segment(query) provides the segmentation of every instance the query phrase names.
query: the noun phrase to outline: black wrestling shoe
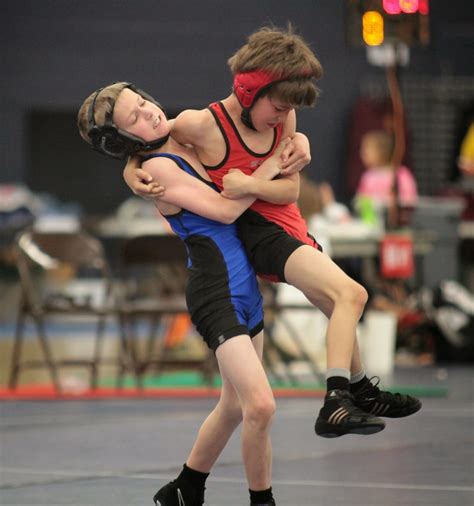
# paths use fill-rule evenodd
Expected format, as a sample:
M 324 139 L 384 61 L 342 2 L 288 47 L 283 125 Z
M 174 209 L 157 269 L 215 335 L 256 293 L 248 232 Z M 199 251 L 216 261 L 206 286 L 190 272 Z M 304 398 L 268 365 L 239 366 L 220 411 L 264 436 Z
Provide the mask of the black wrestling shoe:
M 348 434 L 355 434 L 368 435 L 376 433 L 384 429 L 385 423 L 380 419 L 360 409 L 354 405 L 354 399 L 351 393 L 346 390 L 332 390 L 326 393 L 324 405 L 321 409 L 315 425 L 315 431 L 317 435 L 327 438 L 333 438 Z
M 274 499 L 270 499 L 272 500 L 270 502 L 262 503 L 255 503 L 251 502 L 250 505 L 251 506 L 276 506 Z
M 173 480 L 158 491 L 153 498 L 154 502 L 156 506 L 204 506 L 204 490 L 195 490 L 190 493 L 185 493 L 183 489 L 178 485 L 177 480 Z
M 359 408 L 368 413 L 378 416 L 382 416 L 392 418 L 399 418 L 411 415 L 419 411 L 422 405 L 420 400 L 412 396 L 380 390 L 377 386 L 381 379 L 375 376 L 369 379 L 360 389 L 353 393 L 354 399 L 354 404 Z

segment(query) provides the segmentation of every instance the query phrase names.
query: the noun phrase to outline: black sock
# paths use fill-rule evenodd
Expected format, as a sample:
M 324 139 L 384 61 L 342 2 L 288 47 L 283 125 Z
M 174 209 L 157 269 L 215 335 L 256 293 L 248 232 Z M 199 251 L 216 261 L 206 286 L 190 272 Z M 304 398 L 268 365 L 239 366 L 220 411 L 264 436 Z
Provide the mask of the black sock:
M 254 491 L 249 489 L 251 504 L 274 504 L 273 499 L 272 488 L 267 488 L 269 489 L 258 491 Z
M 357 382 L 353 383 L 350 384 L 350 389 L 351 393 L 356 393 L 361 387 L 365 386 L 369 381 L 370 384 L 370 380 L 366 377 L 368 376 L 364 376 L 362 379 Z
M 339 376 L 332 376 L 327 378 L 327 391 L 334 390 L 349 390 L 349 381 L 347 378 Z
M 177 480 L 181 487 L 185 490 L 204 490 L 206 481 L 210 473 L 203 473 L 195 470 L 191 468 L 184 464 L 183 469 L 179 475 Z

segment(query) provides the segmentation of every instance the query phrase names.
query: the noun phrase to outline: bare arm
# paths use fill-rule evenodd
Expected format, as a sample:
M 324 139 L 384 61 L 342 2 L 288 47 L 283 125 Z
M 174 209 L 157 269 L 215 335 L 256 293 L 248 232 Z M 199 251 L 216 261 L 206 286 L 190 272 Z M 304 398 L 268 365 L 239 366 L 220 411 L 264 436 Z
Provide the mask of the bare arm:
M 164 187 L 159 182 L 154 180 L 152 176 L 146 171 L 141 168 L 141 159 L 137 156 L 129 158 L 123 172 L 123 177 L 126 183 L 132 191 L 135 194 L 147 200 L 152 200 L 156 197 L 160 197 L 164 195 Z
M 282 178 L 274 179 L 270 181 L 261 179 L 255 171 L 251 177 L 238 170 L 234 169 L 229 171 L 223 178 L 223 184 L 224 188 L 222 195 L 229 199 L 239 199 L 243 197 L 251 196 L 255 199 L 260 199 L 275 204 L 279 204 L 283 205 L 295 202 L 299 196 L 299 175 L 298 173 Z
M 283 137 L 290 137 L 293 141 L 292 145 L 289 145 L 282 155 L 282 170 L 281 175 L 284 176 L 294 174 L 299 172 L 310 163 L 311 159 L 310 146 L 309 140 L 306 135 L 296 131 L 296 114 L 293 109 L 289 114 L 285 123 L 283 131 Z
M 158 208 L 164 209 L 165 205 L 170 205 L 185 209 L 210 219 L 225 223 L 232 223 L 254 202 L 255 198 L 250 196 L 237 200 L 229 200 L 196 178 L 188 174 L 176 166 L 174 162 L 167 158 L 152 158 L 144 164 L 150 175 L 156 180 L 160 180 L 166 188 L 166 194 L 155 201 Z M 258 177 L 269 179 L 276 176 L 280 172 L 279 157 L 286 144 L 282 143 L 276 153 L 263 164 L 258 170 Z
M 223 179 L 224 190 L 223 195 L 230 199 L 236 199 L 251 195 L 256 198 L 275 204 L 284 205 L 296 202 L 299 196 L 299 172 L 269 181 L 261 181 L 258 177 L 248 176 L 239 171 L 230 171 Z M 293 110 L 288 116 L 283 129 L 282 138 L 291 137 L 295 135 L 296 116 Z M 281 154 L 281 158 L 288 158 L 294 151 L 294 142 L 289 142 Z M 282 169 L 285 163 L 282 162 Z
M 199 110 L 187 109 L 179 114 L 174 121 L 171 133 L 175 140 L 182 144 L 202 147 L 208 127 L 211 127 L 214 122 L 213 117 L 207 109 Z
M 281 175 L 284 176 L 298 173 L 311 162 L 311 155 L 309 139 L 302 133 L 296 132 L 292 138 L 293 142 L 291 148 L 292 149 L 282 161 L 282 170 Z
M 259 181 L 239 173 L 229 170 L 229 176 L 224 178 L 224 196 L 231 199 L 236 199 L 249 195 L 276 204 L 287 204 L 295 202 L 299 196 L 299 179 L 298 172 L 310 162 L 309 142 L 303 134 L 295 133 L 296 121 L 296 116 L 293 110 L 288 116 L 283 132 L 282 138 L 293 137 L 293 142 L 288 144 L 281 154 L 282 162 L 282 170 L 281 174 L 287 177 L 270 181 Z M 201 146 L 206 143 L 204 135 L 208 127 L 208 122 L 214 122 L 213 118 L 207 110 L 184 110 L 176 119 L 173 124 L 172 134 L 174 139 L 183 144 L 190 144 L 196 146 Z M 135 194 L 148 199 L 162 196 L 165 190 L 166 185 L 161 181 L 151 178 L 147 172 L 140 169 L 137 163 L 128 163 L 124 171 L 124 178 L 127 184 Z M 258 177 L 257 171 L 253 174 Z

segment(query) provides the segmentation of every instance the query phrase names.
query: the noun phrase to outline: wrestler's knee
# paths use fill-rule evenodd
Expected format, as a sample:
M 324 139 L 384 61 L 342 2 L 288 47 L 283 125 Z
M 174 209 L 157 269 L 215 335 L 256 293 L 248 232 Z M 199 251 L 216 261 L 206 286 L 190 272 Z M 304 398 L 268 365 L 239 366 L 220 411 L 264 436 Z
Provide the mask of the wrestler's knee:
M 351 279 L 343 285 L 341 290 L 338 291 L 338 295 L 335 303 L 344 303 L 345 305 L 349 305 L 358 313 L 362 314 L 365 306 L 368 300 L 368 295 L 367 291 L 363 286 Z
M 271 391 L 265 395 L 259 396 L 255 396 L 253 400 L 246 405 L 243 412 L 244 421 L 260 429 L 265 429 L 270 425 L 275 412 L 276 407 L 274 398 Z

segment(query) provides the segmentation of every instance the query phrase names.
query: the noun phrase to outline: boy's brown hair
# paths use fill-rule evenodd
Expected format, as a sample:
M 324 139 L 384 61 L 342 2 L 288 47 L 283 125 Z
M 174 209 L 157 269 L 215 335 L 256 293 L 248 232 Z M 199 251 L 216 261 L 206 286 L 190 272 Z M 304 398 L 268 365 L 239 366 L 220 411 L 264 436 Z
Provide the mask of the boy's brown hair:
M 239 49 L 233 56 L 228 59 L 228 65 L 233 75 L 256 70 L 262 70 L 278 76 L 283 76 L 285 80 L 276 83 L 269 87 L 267 94 L 295 107 L 308 106 L 313 106 L 320 92 L 313 81 L 322 78 L 323 72 L 321 64 L 307 43 L 298 35 L 294 33 L 293 29 L 290 24 L 287 30 L 280 29 L 275 27 L 264 27 L 250 35 L 246 44 Z
M 94 108 L 94 115 L 95 123 L 99 126 L 104 126 L 106 116 L 112 112 L 116 101 L 121 92 L 130 84 L 126 82 L 119 82 L 110 85 L 103 88 L 97 96 Z M 84 101 L 79 110 L 77 120 L 77 124 L 81 137 L 90 144 L 93 144 L 88 134 L 90 126 L 88 116 L 91 104 L 98 90 L 96 90 Z

